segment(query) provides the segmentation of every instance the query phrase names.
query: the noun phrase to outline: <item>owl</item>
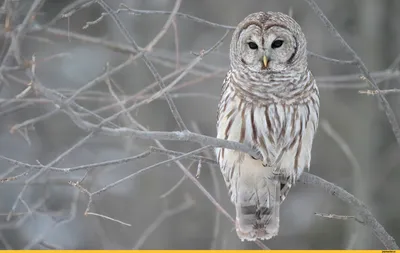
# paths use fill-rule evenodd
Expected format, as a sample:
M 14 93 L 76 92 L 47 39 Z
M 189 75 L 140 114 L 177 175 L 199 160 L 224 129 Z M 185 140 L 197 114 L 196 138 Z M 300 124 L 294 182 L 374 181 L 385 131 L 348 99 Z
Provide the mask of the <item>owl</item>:
M 314 78 L 307 66 L 307 53 L 305 36 L 297 22 L 285 14 L 274 12 L 259 12 L 251 14 L 239 23 L 233 34 L 230 46 L 230 68 L 224 80 L 218 109 L 217 134 L 218 138 L 247 144 L 259 152 L 259 157 L 253 157 L 246 153 L 224 148 L 217 148 L 216 153 L 220 169 L 223 175 L 230 198 L 236 209 L 236 229 L 238 237 L 242 240 L 270 239 L 278 234 L 280 206 L 291 188 L 305 169 L 309 170 L 313 140 L 318 126 L 319 114 L 319 92 Z

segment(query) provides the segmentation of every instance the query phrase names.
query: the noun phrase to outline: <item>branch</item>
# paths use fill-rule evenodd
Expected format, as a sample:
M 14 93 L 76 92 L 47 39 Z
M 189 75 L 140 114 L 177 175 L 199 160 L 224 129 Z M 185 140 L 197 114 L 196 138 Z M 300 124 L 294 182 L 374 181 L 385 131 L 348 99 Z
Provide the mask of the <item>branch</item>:
M 330 219 L 344 220 L 348 220 L 352 219 L 356 221 L 361 224 L 363 224 L 363 221 L 358 219 L 358 218 L 354 216 L 341 215 L 331 214 L 319 213 L 315 212 L 317 213 L 313 213 L 317 216 Z
M 349 60 L 351 61 L 345 60 L 343 60 L 335 59 L 323 56 L 316 53 L 314 53 L 310 51 L 308 51 L 308 56 L 310 56 L 319 59 L 327 61 L 333 63 L 338 64 L 351 65 L 355 65 L 358 63 L 354 60 Z
M 344 189 L 317 176 L 304 172 L 300 177 L 299 181 L 305 184 L 310 185 L 314 185 L 325 190 L 327 192 L 343 201 L 348 204 L 354 207 L 362 219 L 363 220 L 363 224 L 371 229 L 376 237 L 379 239 L 386 248 L 394 250 L 399 249 L 399 247 L 396 243 L 395 239 L 387 233 L 385 229 L 376 219 L 368 209 L 363 202 L 362 202 L 355 197 Z
M 395 136 L 398 144 L 400 145 L 400 127 L 397 120 L 395 115 L 389 103 L 383 94 L 379 92 L 379 88 L 374 80 L 370 74 L 364 63 L 361 59 L 342 37 L 335 28 L 322 11 L 315 2 L 314 0 L 305 0 L 310 6 L 313 10 L 318 16 L 327 28 L 331 35 L 335 37 L 340 43 L 343 49 L 349 54 L 350 54 L 356 63 L 356 65 L 360 70 L 363 75 L 368 81 L 368 82 L 373 89 L 378 91 L 377 96 L 379 102 L 382 107 L 383 108 L 391 126 Z
M 360 94 L 373 95 L 382 94 L 384 95 L 396 93 L 400 93 L 400 89 L 389 89 L 385 90 L 359 90 L 358 93 Z
M 139 50 L 139 47 L 127 29 L 123 24 L 119 18 L 113 11 L 109 5 L 102 0 L 97 0 L 97 3 L 108 13 L 114 21 L 120 30 L 123 35 L 135 50 Z M 187 129 L 171 97 L 170 96 L 168 90 L 164 94 L 171 111 L 178 125 L 181 130 L 185 130 Z M 165 89 L 165 85 L 160 75 L 157 71 L 153 64 L 147 57 L 144 51 L 138 54 L 142 58 L 146 65 L 153 75 L 158 83 L 161 89 Z M 176 12 L 180 5 L 181 0 L 177 0 L 174 10 L 176 14 Z M 172 12 L 169 19 L 169 26 L 171 23 L 175 14 Z M 148 43 L 151 45 L 155 41 L 159 40 L 162 37 L 157 36 L 152 42 Z M 165 35 L 165 31 L 162 30 L 160 33 Z
M 188 131 L 178 132 L 143 131 L 127 128 L 112 128 L 95 125 L 83 120 L 75 115 L 70 114 L 74 112 L 66 112 L 76 124 L 78 126 L 87 131 L 96 131 L 100 134 L 104 134 L 114 136 L 127 136 L 150 140 L 164 140 L 187 141 L 196 142 L 204 145 L 232 149 L 260 156 L 257 152 L 252 150 L 249 146 L 239 143 L 220 139 L 193 133 Z M 352 195 L 341 188 L 320 178 L 310 174 L 305 174 L 299 179 L 304 183 L 317 185 L 323 188 L 330 193 L 338 197 L 344 201 L 355 206 L 365 220 L 365 224 L 372 228 L 375 234 L 388 249 L 397 249 L 398 247 L 394 240 L 385 230 L 372 215 L 362 202 L 357 199 Z M 185 173 L 189 178 L 193 178 L 192 181 L 199 184 L 198 187 L 204 188 L 196 181 L 195 177 L 186 170 Z M 205 194 L 213 199 L 206 190 Z M 186 156 L 193 155 L 190 151 Z
M 362 224 L 370 228 L 378 239 L 380 240 L 387 249 L 399 249 L 394 239 L 388 234 L 384 228 L 376 219 L 368 209 L 365 204 L 344 189 L 317 176 L 304 172 L 300 178 L 299 181 L 305 184 L 317 186 L 348 204 L 354 207 L 363 220 Z M 92 202 L 92 196 L 100 193 L 140 174 L 146 171 L 167 163 L 187 157 L 191 157 L 193 159 L 197 159 L 192 154 L 199 152 L 208 147 L 204 147 L 188 153 L 181 153 L 174 151 L 166 151 L 162 153 L 168 154 L 172 152 L 175 155 L 181 155 L 170 159 L 150 166 L 142 169 L 106 186 L 101 189 L 91 193 L 78 184 L 76 183 L 70 182 L 70 184 L 78 188 L 89 196 L 90 199 L 88 205 L 87 212 L 88 212 L 90 203 Z M 233 220 L 230 215 L 210 196 L 213 202 L 216 206 L 222 209 L 218 209 L 233 222 Z M 188 172 L 187 176 L 195 178 Z M 219 164 L 215 161 L 213 161 L 214 164 Z M 200 162 L 202 158 L 198 158 Z M 200 184 L 196 179 L 196 183 Z
M 106 16 L 110 15 L 112 13 L 117 14 L 121 12 L 126 12 L 133 15 L 144 15 L 142 14 L 151 15 L 170 15 L 174 12 L 167 11 L 147 10 L 140 10 L 131 8 L 124 4 L 120 4 L 120 8 L 117 10 L 110 13 L 111 12 L 106 12 L 101 14 L 100 20 L 96 19 L 95 21 L 91 21 L 87 22 L 85 26 L 86 28 L 91 25 L 98 22 Z M 231 26 L 223 25 L 216 23 L 187 14 L 178 12 L 177 13 L 176 11 L 175 16 L 186 19 L 194 21 L 198 23 L 201 23 L 212 27 L 221 28 L 232 30 L 233 30 L 237 27 Z
M 250 154 L 255 157 L 259 159 L 260 155 L 258 152 L 247 145 L 240 143 L 212 137 L 194 133 L 187 131 L 180 132 L 180 131 L 169 132 L 157 131 L 144 131 L 121 127 L 116 129 L 107 127 L 101 127 L 98 129 L 98 133 L 110 136 L 118 136 L 133 137 L 145 140 L 163 140 L 182 141 L 186 141 L 199 143 L 203 145 L 210 145 L 216 147 L 231 149 L 244 152 Z M 84 123 L 79 126 L 86 131 L 95 130 L 97 126 L 88 122 L 84 121 L 80 121 L 77 123 Z
M 194 205 L 195 203 L 192 198 L 188 195 L 186 195 L 185 198 L 185 202 L 172 209 L 168 209 L 164 210 L 163 211 L 154 221 L 143 233 L 137 241 L 132 249 L 136 250 L 141 248 L 149 236 L 160 226 L 163 221 L 167 219 L 188 209 Z

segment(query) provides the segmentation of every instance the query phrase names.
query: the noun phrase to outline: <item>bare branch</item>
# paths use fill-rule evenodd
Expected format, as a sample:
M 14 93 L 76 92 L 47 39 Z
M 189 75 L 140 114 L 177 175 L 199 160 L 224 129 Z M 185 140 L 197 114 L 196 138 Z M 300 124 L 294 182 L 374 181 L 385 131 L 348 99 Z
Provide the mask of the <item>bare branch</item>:
M 172 187 L 167 191 L 161 195 L 160 196 L 161 199 L 163 199 L 170 195 L 184 182 L 187 177 L 184 174 L 179 181 Z M 191 171 L 190 170 L 190 169 L 193 165 L 194 163 L 195 165 L 195 161 L 192 161 L 190 165 L 188 166 L 187 170 Z
M 359 90 L 358 93 L 360 94 L 373 95 L 382 94 L 384 95 L 396 93 L 400 93 L 400 89 L 389 89 L 385 90 Z
M 65 173 L 67 173 L 79 170 L 89 170 L 94 168 L 98 168 L 113 165 L 119 165 L 147 157 L 152 153 L 151 149 L 135 156 L 119 159 L 106 161 L 104 162 L 96 163 L 68 168 L 48 167 L 48 170 Z M 17 180 L 20 177 L 25 176 L 29 173 L 31 169 L 41 169 L 45 166 L 41 165 L 33 165 L 26 163 L 20 162 L 16 160 L 5 157 L 0 155 L 0 159 L 6 160 L 8 162 L 15 165 L 29 169 L 29 170 L 16 176 L 0 179 L 0 182 L 5 182 Z
M 67 217 L 62 219 L 55 222 L 51 225 L 45 228 L 43 232 L 40 233 L 24 247 L 25 250 L 30 249 L 44 240 L 45 236 L 51 231 L 56 228 L 65 224 L 67 224 L 72 221 L 75 217 L 77 212 L 77 207 L 79 196 L 78 191 L 74 194 L 69 213 Z
M 219 180 L 218 181 L 217 175 L 218 167 L 211 164 L 209 164 L 211 171 L 210 171 L 214 187 L 214 191 L 216 200 L 219 201 L 221 200 L 221 196 Z M 213 234 L 213 242 L 212 240 L 210 249 L 216 249 L 217 241 L 220 230 L 220 226 L 221 214 L 217 209 L 215 213 L 215 218 Z M 194 122 L 192 122 L 192 126 L 196 132 L 197 133 L 201 133 L 201 132 L 198 125 Z M 213 153 L 208 150 L 204 151 L 210 159 L 213 157 Z M 203 160 L 199 160 L 200 163 Z
M 354 216 L 339 215 L 333 214 L 316 213 L 318 212 L 314 213 L 317 216 L 330 219 L 345 220 L 353 219 L 354 220 L 361 224 L 363 224 L 363 221 L 359 220 L 358 218 Z
M 163 210 L 163 211 L 154 221 L 143 233 L 140 238 L 139 238 L 135 244 L 132 249 L 140 249 L 143 245 L 149 236 L 160 226 L 162 222 L 170 217 L 180 213 L 188 209 L 194 205 L 194 201 L 192 199 L 189 195 L 186 195 L 185 202 L 176 207 L 172 209 Z
M 341 60 L 330 58 L 320 55 L 319 54 L 308 51 L 308 56 L 309 56 L 320 59 L 333 63 L 337 64 L 341 64 L 356 65 L 356 61 L 354 60 L 346 61 L 348 60 Z
M 108 216 L 92 212 L 85 212 L 85 215 L 91 215 L 100 217 L 106 219 L 113 221 L 126 226 L 132 226 L 131 224 L 123 222 L 114 218 L 112 218 Z
M 303 173 L 300 178 L 300 182 L 310 185 L 315 185 L 350 205 L 354 207 L 362 219 L 364 223 L 363 224 L 371 229 L 376 237 L 378 238 L 387 249 L 399 249 L 397 244 L 393 237 L 388 234 L 385 229 L 376 219 L 368 209 L 365 204 L 346 191 L 342 188 L 319 177 L 308 173 Z
M 151 15 L 170 15 L 174 12 L 165 11 L 147 10 L 140 10 L 131 8 L 124 4 L 120 4 L 120 9 L 117 10 L 113 12 L 113 13 L 117 14 L 121 12 L 128 12 L 129 14 L 136 15 L 144 15 L 142 14 Z M 211 22 L 207 20 L 203 19 L 190 15 L 178 12 L 176 12 L 174 16 L 194 21 L 198 23 L 202 23 L 212 27 L 221 28 L 232 30 L 233 30 L 237 27 L 234 26 L 229 26 Z M 111 14 L 108 12 L 104 13 L 102 13 L 101 18 Z M 89 22 L 90 23 L 94 21 L 90 21 L 86 24 L 87 26 Z
M 140 50 L 137 44 L 126 28 L 115 13 L 113 11 L 103 0 L 97 0 L 97 3 L 101 5 L 104 10 L 108 13 L 117 25 L 121 32 L 127 40 L 135 50 Z M 187 129 L 175 105 L 170 96 L 168 91 L 164 91 L 164 95 L 167 101 L 171 111 L 178 125 L 181 130 L 185 130 Z M 139 54 L 153 75 L 160 86 L 161 89 L 165 89 L 165 85 L 160 75 L 157 71 L 152 62 L 147 58 L 146 54 L 143 51 Z M 172 12 L 169 24 L 170 25 L 174 16 Z M 177 0 L 177 4 L 176 7 L 179 8 L 180 4 L 180 0 Z M 158 40 L 162 37 L 156 37 L 155 40 Z M 148 43 L 151 45 L 153 42 Z
M 55 159 L 47 165 L 43 167 L 36 173 L 31 177 L 26 180 L 25 181 L 24 186 L 18 195 L 16 200 L 13 205 L 11 210 L 10 210 L 9 214 L 6 219 L 8 221 L 10 220 L 12 215 L 15 211 L 19 202 L 22 198 L 30 183 L 47 171 L 50 167 L 56 164 L 73 150 L 85 143 L 88 139 L 92 137 L 93 132 L 92 132 L 72 146 L 72 147 L 65 151 Z
M 340 44 L 345 51 L 351 55 L 353 59 L 357 62 L 357 66 L 360 70 L 363 75 L 370 82 L 368 82 L 372 88 L 379 91 L 379 87 L 377 85 L 375 81 L 370 74 L 364 63 L 361 59 L 342 37 L 335 28 L 315 2 L 314 0 L 305 0 L 310 6 L 313 10 L 318 16 L 327 28 L 331 35 L 335 37 L 340 43 Z M 395 115 L 389 103 L 385 97 L 382 93 L 378 92 L 376 97 L 377 97 L 380 104 L 384 110 L 387 117 L 391 126 L 397 141 L 400 146 L 400 127 L 397 120 Z

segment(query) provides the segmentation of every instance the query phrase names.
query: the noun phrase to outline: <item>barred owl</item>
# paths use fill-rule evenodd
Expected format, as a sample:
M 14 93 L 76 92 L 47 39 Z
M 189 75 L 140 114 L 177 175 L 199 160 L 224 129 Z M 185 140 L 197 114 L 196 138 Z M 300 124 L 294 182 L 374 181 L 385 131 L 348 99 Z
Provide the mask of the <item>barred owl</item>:
M 257 12 L 249 15 L 236 27 L 230 46 L 230 57 L 231 67 L 224 80 L 220 102 L 218 106 L 217 137 L 246 144 L 258 150 L 260 159 L 242 152 L 221 148 L 216 149 L 218 162 L 228 190 L 230 199 L 236 208 L 236 230 L 240 240 L 270 239 L 278 234 L 280 205 L 305 168 L 309 170 L 313 139 L 318 126 L 319 114 L 319 92 L 314 78 L 307 65 L 306 39 L 298 23 L 285 14 L 272 12 Z

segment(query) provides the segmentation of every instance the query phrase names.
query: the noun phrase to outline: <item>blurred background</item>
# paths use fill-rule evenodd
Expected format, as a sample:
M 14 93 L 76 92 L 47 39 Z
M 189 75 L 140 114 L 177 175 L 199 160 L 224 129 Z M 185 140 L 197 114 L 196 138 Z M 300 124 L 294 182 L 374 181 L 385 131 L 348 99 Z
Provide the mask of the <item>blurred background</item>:
M 43 95 L 29 87 L 32 58 L 34 54 L 36 79 L 45 87 L 69 97 L 78 89 L 92 82 L 93 86 L 77 95 L 75 102 L 105 118 L 122 110 L 121 104 L 128 107 L 148 97 L 159 89 L 152 74 L 141 59 L 132 59 L 129 44 L 111 18 L 107 15 L 98 20 L 104 10 L 96 3 L 81 7 L 89 1 L 46 0 L 27 24 L 25 33 L 16 44 L 11 43 L 17 27 L 23 22 L 34 1 L 30 0 L 2 0 L 0 38 L 1 55 L 0 80 L 0 155 L 36 166 L 28 168 L 0 159 L 0 249 L 244 249 L 259 249 L 255 243 L 239 241 L 231 221 L 221 214 L 192 181 L 183 178 L 182 165 L 198 176 L 199 183 L 234 217 L 234 211 L 218 168 L 204 163 L 198 171 L 198 162 L 165 163 L 92 196 L 90 207 L 88 194 L 68 183 L 80 181 L 80 186 L 89 192 L 95 192 L 141 169 L 170 158 L 164 154 L 155 153 L 131 162 L 67 172 L 48 170 L 37 176 L 39 166 L 48 164 L 68 151 L 53 167 L 67 168 L 124 158 L 139 154 L 160 143 L 124 137 L 114 137 L 95 134 L 90 137 Z M 354 66 L 335 64 L 309 56 L 309 67 L 317 78 L 321 96 L 321 123 L 314 143 L 311 172 L 347 190 L 366 204 L 378 220 L 395 239 L 400 239 L 400 197 L 398 193 L 400 174 L 400 150 L 384 112 L 380 108 L 375 96 L 359 93 L 370 88 Z M 356 216 L 354 209 L 318 188 L 298 183 L 281 207 L 281 228 L 278 236 L 263 243 L 271 249 L 378 249 L 384 247 L 371 230 L 352 220 L 338 220 L 319 217 L 315 213 Z M 394 89 L 399 86 L 400 24 L 400 2 L 395 0 L 318 0 L 317 3 L 352 48 L 358 53 L 382 89 Z M 350 60 L 349 56 L 304 1 L 292 0 L 183 0 L 178 11 L 226 26 L 235 26 L 249 13 L 261 11 L 291 12 L 306 34 L 309 51 L 337 59 Z M 208 55 L 174 86 L 170 93 L 189 131 L 215 136 L 216 112 L 222 81 L 229 66 L 228 53 L 232 30 L 221 46 Z M 176 16 L 163 37 L 146 53 L 166 84 L 173 82 L 201 50 L 210 48 L 224 35 L 226 29 Z M 179 130 L 165 99 L 160 98 L 121 115 L 112 122 L 119 126 L 156 131 L 172 131 Z M 138 45 L 144 48 L 161 30 L 170 15 L 151 12 L 140 16 L 121 10 L 118 15 Z M 132 9 L 143 10 L 172 11 L 175 0 L 107 0 L 108 4 L 116 11 L 123 4 Z M 161 141 L 165 148 L 186 153 L 201 147 L 198 143 Z M 399 93 L 393 92 L 386 95 L 399 121 Z M 201 154 L 213 158 L 213 151 Z M 83 112 L 82 117 L 95 121 Z M 86 26 L 89 20 L 95 24 Z

